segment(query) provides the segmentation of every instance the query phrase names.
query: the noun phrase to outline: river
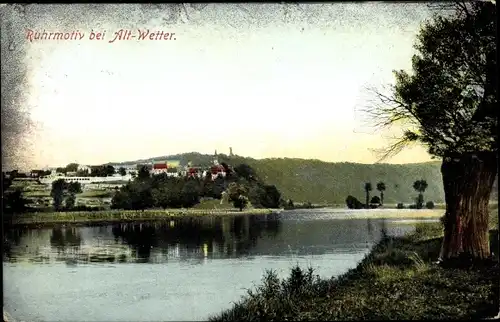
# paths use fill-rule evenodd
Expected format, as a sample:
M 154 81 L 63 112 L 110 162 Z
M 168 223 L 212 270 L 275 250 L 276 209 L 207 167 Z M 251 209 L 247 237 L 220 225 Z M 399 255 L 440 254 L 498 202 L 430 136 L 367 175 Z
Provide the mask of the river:
M 414 222 L 408 220 L 413 210 L 396 210 L 406 212 L 405 220 L 391 219 L 366 219 L 346 218 L 352 211 L 337 209 L 288 210 L 277 215 L 265 215 L 200 218 L 180 218 L 154 223 L 119 224 L 89 227 L 57 227 L 38 229 L 12 229 L 5 232 L 3 267 L 4 271 L 4 309 L 18 321 L 183 321 L 206 320 L 209 316 L 228 308 L 251 288 L 259 283 L 265 270 L 273 269 L 282 277 L 288 276 L 291 267 L 297 264 L 305 268 L 312 266 L 321 277 L 337 276 L 356 266 L 380 238 L 384 229 L 389 235 L 402 235 L 414 229 Z

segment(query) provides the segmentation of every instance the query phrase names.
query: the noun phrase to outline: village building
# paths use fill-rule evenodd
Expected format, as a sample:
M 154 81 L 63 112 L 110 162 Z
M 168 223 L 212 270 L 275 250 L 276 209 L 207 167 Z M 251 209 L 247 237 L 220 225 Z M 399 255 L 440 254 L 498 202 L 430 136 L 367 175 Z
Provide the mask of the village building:
M 50 185 L 55 181 L 61 179 L 67 182 L 78 182 L 82 184 L 82 185 L 94 183 L 101 183 L 122 182 L 126 182 L 132 179 L 132 175 L 128 174 L 124 176 L 118 175 L 109 176 L 105 177 L 85 177 L 69 176 L 62 174 L 59 173 L 47 176 L 39 178 L 39 182 L 43 184 Z
M 212 179 L 213 180 L 214 180 L 219 176 L 225 177 L 227 175 L 223 166 L 216 164 L 218 165 L 214 165 L 210 168 L 210 172 Z
M 77 170 L 77 172 L 82 172 L 91 173 L 91 167 L 87 165 L 78 165 Z
M 189 177 L 198 178 L 202 178 L 203 176 L 203 170 L 199 167 L 190 167 L 187 171 L 187 176 Z
M 167 173 L 168 171 L 168 165 L 165 161 L 165 163 L 153 163 L 151 171 L 151 174 L 155 175 L 163 173 Z

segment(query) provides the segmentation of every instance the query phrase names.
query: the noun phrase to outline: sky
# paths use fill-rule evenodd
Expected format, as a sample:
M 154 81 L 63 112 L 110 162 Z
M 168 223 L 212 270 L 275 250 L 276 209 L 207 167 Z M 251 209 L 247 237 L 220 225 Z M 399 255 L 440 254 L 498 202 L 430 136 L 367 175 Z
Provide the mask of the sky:
M 132 160 L 193 151 L 204 153 L 228 153 L 231 146 L 235 154 L 257 158 L 280 157 L 308 158 L 334 162 L 374 163 L 379 157 L 373 150 L 387 145 L 395 132 L 374 131 L 362 111 L 371 100 L 366 88 L 384 86 L 394 81 L 392 70 L 410 69 L 416 35 L 423 21 L 432 15 L 425 3 L 363 3 L 331 3 L 290 5 L 274 4 L 219 4 L 174 6 L 166 4 L 114 4 L 28 5 L 21 9 L 2 6 L 2 75 L 2 90 L 8 97 L 2 97 L 2 168 L 37 168 L 66 165 L 71 162 L 90 164 Z M 428 162 L 430 158 L 423 147 L 415 146 L 386 161 L 390 163 Z M 80 32 L 84 38 L 75 40 L 27 39 L 29 32 Z M 172 40 L 137 40 L 138 32 L 147 30 L 174 33 Z M 131 31 L 136 38 L 111 42 L 120 29 Z M 105 33 L 102 40 L 89 40 L 91 31 Z

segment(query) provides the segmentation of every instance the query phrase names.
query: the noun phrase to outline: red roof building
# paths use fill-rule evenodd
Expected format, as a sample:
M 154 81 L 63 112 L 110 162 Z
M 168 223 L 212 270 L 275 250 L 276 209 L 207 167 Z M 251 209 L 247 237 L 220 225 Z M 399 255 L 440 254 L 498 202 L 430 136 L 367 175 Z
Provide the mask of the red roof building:
M 212 174 L 215 174 L 213 175 L 220 173 L 225 172 L 225 170 L 223 166 L 219 165 L 214 165 L 216 166 L 212 166 L 210 170 Z
M 154 164 L 153 166 L 153 170 L 168 169 L 168 165 L 165 163 L 157 163 L 159 164 Z

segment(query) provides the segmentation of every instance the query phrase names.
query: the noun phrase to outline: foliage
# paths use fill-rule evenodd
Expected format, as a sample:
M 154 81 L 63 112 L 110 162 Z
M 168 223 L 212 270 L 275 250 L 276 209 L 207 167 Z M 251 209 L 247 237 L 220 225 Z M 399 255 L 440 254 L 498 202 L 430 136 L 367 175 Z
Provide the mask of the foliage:
M 248 197 L 243 195 L 240 195 L 237 199 L 233 200 L 233 203 L 234 207 L 240 209 L 241 212 L 248 204 Z
M 194 179 L 188 179 L 183 186 L 181 191 L 182 201 L 182 205 L 185 207 L 191 207 L 199 203 L 201 195 L 201 188 L 200 183 L 198 180 Z
M 346 198 L 346 204 L 349 209 L 363 209 L 364 207 L 363 203 L 361 202 L 356 198 L 350 195 Z
M 137 176 L 137 180 L 141 181 L 148 180 L 151 178 L 150 173 L 148 167 L 144 165 L 143 165 L 138 168 Z
M 369 204 L 370 194 L 370 190 L 371 192 L 373 188 L 371 183 L 370 182 L 366 182 L 364 185 L 364 189 L 366 196 L 366 200 L 365 205 L 368 206 Z
M 27 205 L 28 201 L 23 197 L 23 191 L 21 188 L 17 188 L 12 191 L 3 191 L 3 201 L 2 203 L 3 213 L 9 214 L 18 213 L 24 213 L 27 209 Z
M 425 177 L 429 184 L 428 194 L 433 196 L 434 202 L 444 202 L 443 188 L 441 182 L 440 162 L 433 162 L 409 164 L 361 164 L 344 162 L 340 163 L 334 163 L 317 160 L 286 158 L 280 158 L 256 159 L 237 156 L 230 157 L 220 154 L 218 156 L 220 162 L 236 165 L 243 163 L 251 167 L 262 181 L 274 184 L 284 199 L 292 199 L 297 203 L 308 201 L 317 204 L 340 204 L 345 202 L 345 195 L 350 194 L 359 198 L 363 190 L 358 183 L 375 180 L 383 181 L 387 187 L 395 187 L 384 199 L 384 203 L 395 203 L 402 200 L 407 200 L 414 194 L 411 186 L 416 178 Z M 213 161 L 213 155 L 208 155 L 196 153 L 185 153 L 180 155 L 162 156 L 133 162 L 149 162 L 153 160 L 166 160 L 170 159 L 181 160 L 181 164 L 185 164 L 186 160 L 192 160 L 194 164 L 202 166 L 211 165 Z M 225 188 L 218 190 L 218 199 Z
M 81 184 L 80 182 L 70 182 L 67 186 L 68 192 L 72 194 L 75 194 L 82 193 L 82 189 Z
M 241 165 L 237 167 L 244 177 L 240 177 L 237 172 L 227 177 L 218 176 L 212 181 L 209 175 L 203 179 L 183 177 L 173 177 L 163 174 L 150 176 L 148 169 L 144 166 L 139 169 L 137 179 L 122 187 L 112 198 L 112 209 L 145 209 L 154 207 L 169 208 L 192 207 L 199 203 L 201 198 L 222 198 L 225 190 L 229 200 L 234 206 L 242 211 L 249 203 L 258 208 L 278 208 L 281 200 L 281 195 L 275 186 L 265 184 L 252 178 L 257 178 L 255 171 L 247 165 Z M 226 164 L 227 169 L 231 168 Z
M 57 167 L 56 170 L 57 173 L 62 173 L 66 174 L 67 172 L 66 168 L 64 167 Z
M 53 205 L 56 211 L 60 210 L 62 206 L 64 199 L 65 195 L 65 191 L 67 188 L 67 184 L 65 180 L 63 179 L 58 179 L 52 183 L 51 196 L 53 199 Z
M 397 205 L 397 209 L 404 209 L 404 204 L 402 203 L 398 203 Z
M 381 204 L 381 200 L 380 197 L 376 196 L 373 196 L 370 201 L 370 204 L 375 204 L 379 205 Z
M 266 185 L 258 182 L 250 185 L 251 187 L 249 193 L 249 199 L 254 207 L 269 208 L 279 208 L 281 200 L 281 194 L 278 190 L 275 185 Z
M 64 167 L 60 167 L 56 168 L 56 172 L 61 173 L 67 174 L 69 172 L 75 172 L 80 173 L 78 170 L 79 165 L 76 163 L 70 163 Z M 47 175 L 51 173 L 49 172 L 44 174 Z
M 69 209 L 73 209 L 73 206 L 74 208 L 76 202 L 76 198 L 74 194 L 72 193 L 71 193 L 66 197 L 65 202 L 65 208 L 69 210 Z
M 55 210 L 58 211 L 62 210 L 62 205 L 65 200 L 65 205 L 68 210 L 73 208 L 75 204 L 76 200 L 76 196 L 75 195 L 82 192 L 81 185 L 79 182 L 72 182 L 68 183 L 63 179 L 58 179 L 52 183 L 52 187 L 50 195 L 52 196 L 53 200 L 53 205 Z
M 253 181 L 258 180 L 258 179 L 254 171 L 249 165 L 243 163 L 241 164 L 240 164 L 234 168 L 234 172 L 240 177 L 248 181 Z
M 118 170 L 118 172 L 121 176 L 125 176 L 126 174 L 127 173 L 125 168 L 124 167 L 120 167 Z
M 384 191 L 386 190 L 386 186 L 384 182 L 381 181 L 377 183 L 376 188 L 380 193 L 380 204 L 383 204 L 384 202 Z
M 426 204 L 426 208 L 429 209 L 434 209 L 435 206 L 433 201 L 428 201 Z
M 496 108 L 498 101 L 498 80 L 496 42 L 496 2 L 482 1 L 467 2 L 461 1 L 453 4 L 453 13 L 443 16 L 436 15 L 420 29 L 415 47 L 417 53 L 412 60 L 413 74 L 402 71 L 395 72 L 396 83 L 393 87 L 391 97 L 378 93 L 382 105 L 371 110 L 373 116 L 378 117 L 381 127 L 404 123 L 406 128 L 400 140 L 385 150 L 385 157 L 398 152 L 411 142 L 419 142 L 426 146 L 431 155 L 443 158 L 442 171 L 447 204 L 445 232 L 440 258 L 454 262 L 461 255 L 482 260 L 489 256 L 485 237 L 487 233 L 485 205 L 492 189 L 490 184 L 497 172 L 498 120 Z M 419 193 L 416 208 L 423 208 L 423 187 L 414 186 Z M 480 156 L 485 157 L 478 167 Z M 486 189 L 478 189 L 474 186 L 482 186 Z
M 423 193 L 427 189 L 428 185 L 426 181 L 426 180 L 421 179 L 414 182 L 413 187 L 419 194 L 416 200 L 416 208 L 419 209 L 423 208 L 423 204 L 424 200 Z
M 413 187 L 417 192 L 422 193 L 427 189 L 428 185 L 426 181 L 427 180 L 420 179 L 422 180 L 418 180 L 413 183 Z
M 72 163 L 68 164 L 65 168 L 65 171 L 68 172 L 76 172 L 78 170 L 78 166 L 80 166 L 76 163 Z
M 113 166 L 109 165 L 100 165 L 98 166 L 92 166 L 90 176 L 95 177 L 103 177 L 112 176 L 114 173 L 115 175 L 115 169 Z
M 388 96 L 378 93 L 381 104 L 369 109 L 369 113 L 375 118 L 377 125 L 386 126 L 403 123 L 408 126 L 402 138 L 387 150 L 385 156 L 397 153 L 409 143 L 418 141 L 427 146 L 430 154 L 441 157 L 450 152 L 464 153 L 480 151 L 497 151 L 498 121 L 495 107 L 498 101 L 496 59 L 496 5 L 486 0 L 457 4 L 455 12 L 448 16 L 436 16 L 424 25 L 417 37 L 416 48 L 418 52 L 412 59 L 413 74 L 402 71 L 395 71 L 396 85 L 392 87 L 392 94 Z
M 244 185 L 233 182 L 229 184 L 227 191 L 228 197 L 230 202 L 232 202 L 235 208 L 239 208 L 241 210 L 246 207 L 246 206 L 248 202 L 248 190 Z

